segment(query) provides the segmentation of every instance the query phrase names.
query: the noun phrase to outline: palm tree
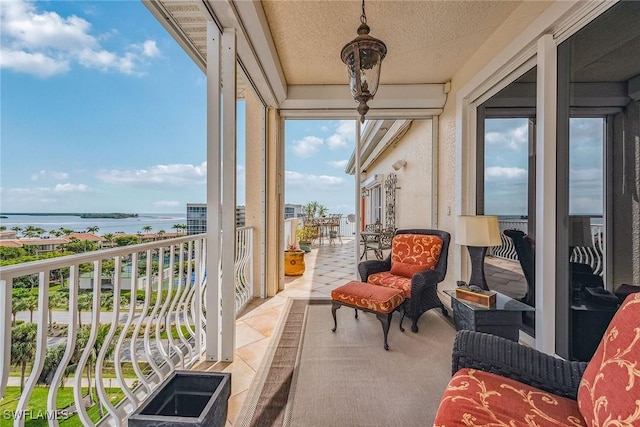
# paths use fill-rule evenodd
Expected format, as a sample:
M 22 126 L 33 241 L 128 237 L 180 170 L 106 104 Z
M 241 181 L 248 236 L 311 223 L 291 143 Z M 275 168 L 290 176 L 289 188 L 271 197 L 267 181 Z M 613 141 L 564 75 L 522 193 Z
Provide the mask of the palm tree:
M 87 227 L 86 232 L 89 233 L 97 233 L 99 231 L 100 227 L 98 226 L 90 226 L 92 227 Z
M 15 326 L 17 321 L 17 313 L 21 311 L 25 311 L 28 309 L 27 298 L 29 294 L 25 289 L 14 289 L 12 293 L 12 306 L 13 326 Z
M 6 231 L 7 229 L 7 227 L 3 225 L 1 226 L 0 227 L 0 231 Z
M 86 363 L 85 370 L 87 378 L 89 401 L 92 406 L 94 403 L 92 392 L 92 382 L 91 373 L 94 369 L 94 365 L 98 355 L 103 345 L 105 345 L 105 340 L 108 334 L 110 328 L 110 324 L 102 324 L 97 327 L 97 333 L 95 342 L 91 349 Z M 81 355 L 85 350 L 88 344 L 91 333 L 91 325 L 87 325 L 80 328 L 77 335 L 75 359 L 79 361 Z M 109 346 L 105 355 L 105 359 L 111 358 L 115 350 L 115 340 L 107 344 Z M 100 405 L 99 410 L 101 417 L 104 416 L 102 407 Z
M 24 386 L 27 364 L 33 360 L 35 356 L 36 346 L 36 335 L 37 325 L 30 323 L 24 323 L 13 327 L 12 326 L 11 339 L 11 364 L 14 366 L 19 366 L 21 370 L 21 378 L 20 387 L 21 393 L 24 389 Z
M 171 227 L 175 229 L 177 233 L 184 232 L 186 231 L 187 227 L 187 225 L 185 224 L 175 224 Z
M 74 231 L 74 230 L 68 228 L 62 227 L 60 227 L 60 229 L 64 235 L 68 235 L 75 232 Z
M 107 233 L 103 236 L 110 245 L 111 246 L 113 246 L 114 242 L 115 235 L 111 233 Z
M 51 330 L 53 323 L 53 308 L 63 306 L 68 304 L 68 297 L 65 292 L 56 291 L 52 291 L 49 295 L 48 305 L 49 311 L 49 329 Z
M 33 294 L 29 294 L 25 299 L 25 303 L 27 308 L 30 312 L 30 323 L 33 323 L 33 315 L 34 311 L 38 308 L 38 300 L 37 296 Z
M 47 231 L 43 229 L 42 228 L 33 226 L 34 225 L 29 225 L 24 229 L 23 234 L 24 236 L 30 238 L 39 237 L 43 234 Z
M 61 230 L 57 229 L 54 229 L 49 231 L 49 234 L 54 236 L 55 237 L 59 237 L 63 235 L 63 232 Z
M 78 322 L 80 327 L 82 327 L 81 315 L 83 311 L 89 311 L 92 307 L 93 297 L 92 292 L 82 292 L 78 294 L 78 300 L 77 304 L 78 312 Z
M 21 232 L 22 230 L 23 229 L 19 226 L 15 226 L 11 228 L 11 230 L 16 232 L 16 234 Z

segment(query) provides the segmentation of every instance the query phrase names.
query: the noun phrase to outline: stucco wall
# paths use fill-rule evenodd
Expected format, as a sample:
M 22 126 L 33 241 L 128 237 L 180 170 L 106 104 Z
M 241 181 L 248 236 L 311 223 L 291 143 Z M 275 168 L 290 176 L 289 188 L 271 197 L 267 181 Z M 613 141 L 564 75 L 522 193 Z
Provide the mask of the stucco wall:
M 368 174 L 384 174 L 385 180 L 390 173 L 396 173 L 397 177 L 396 202 L 396 228 L 431 228 L 432 192 L 432 120 L 416 120 L 411 123 L 410 127 L 401 139 L 390 146 L 377 160 L 374 168 L 369 169 Z M 392 167 L 392 163 L 402 159 L 406 160 L 406 166 L 396 172 Z

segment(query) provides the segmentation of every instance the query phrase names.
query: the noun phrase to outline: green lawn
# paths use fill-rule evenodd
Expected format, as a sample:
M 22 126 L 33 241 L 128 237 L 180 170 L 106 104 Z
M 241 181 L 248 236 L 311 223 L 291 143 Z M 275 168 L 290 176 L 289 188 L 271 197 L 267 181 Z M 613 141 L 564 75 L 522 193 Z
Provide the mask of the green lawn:
M 36 387 L 32 394 L 28 408 L 31 412 L 26 414 L 25 427 L 44 427 L 48 425 L 46 418 L 46 404 L 49 389 L 46 387 Z M 5 396 L 0 402 L 0 427 L 9 427 L 13 425 L 13 415 L 20 397 L 20 387 L 10 386 L 6 388 Z M 73 390 L 70 386 L 58 390 L 57 400 L 59 409 L 65 408 L 73 403 Z M 75 415 L 68 417 L 61 415 L 58 419 L 60 425 L 66 427 L 82 426 L 79 417 Z M 110 399 L 114 404 L 124 398 L 124 393 L 118 388 L 107 388 Z M 87 409 L 90 418 L 95 422 L 100 418 L 97 404 Z M 97 395 L 94 388 L 93 392 L 95 397 L 94 401 L 97 401 Z M 83 394 L 87 394 L 87 389 L 83 387 Z

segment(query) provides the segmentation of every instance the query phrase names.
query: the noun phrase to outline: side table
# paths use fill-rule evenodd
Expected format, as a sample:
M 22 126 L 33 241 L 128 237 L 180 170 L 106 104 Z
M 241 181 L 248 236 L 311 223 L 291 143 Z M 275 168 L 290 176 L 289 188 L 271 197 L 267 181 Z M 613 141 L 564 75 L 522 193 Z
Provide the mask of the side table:
M 522 312 L 535 311 L 535 308 L 500 293 L 496 291 L 496 305 L 489 307 L 456 298 L 455 294 L 455 290 L 445 290 L 444 292 L 451 297 L 454 323 L 458 331 L 464 329 L 488 333 L 506 338 L 517 342 L 519 338 L 519 331 L 522 324 Z

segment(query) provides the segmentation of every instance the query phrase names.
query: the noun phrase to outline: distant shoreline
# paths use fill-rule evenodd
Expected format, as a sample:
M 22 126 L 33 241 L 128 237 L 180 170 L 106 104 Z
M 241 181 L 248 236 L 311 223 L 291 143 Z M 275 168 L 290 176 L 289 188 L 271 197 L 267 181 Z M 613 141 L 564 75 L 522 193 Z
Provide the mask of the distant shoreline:
M 77 216 L 81 218 L 100 218 L 115 219 L 132 218 L 136 218 L 140 215 L 136 214 L 118 213 L 0 213 L 0 217 L 5 218 L 9 215 L 18 216 Z

